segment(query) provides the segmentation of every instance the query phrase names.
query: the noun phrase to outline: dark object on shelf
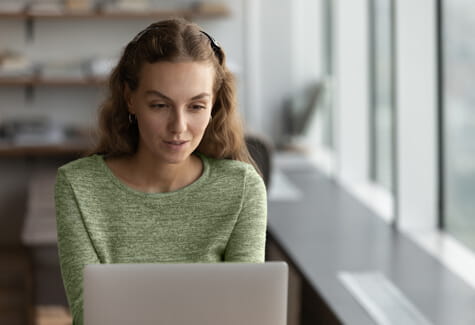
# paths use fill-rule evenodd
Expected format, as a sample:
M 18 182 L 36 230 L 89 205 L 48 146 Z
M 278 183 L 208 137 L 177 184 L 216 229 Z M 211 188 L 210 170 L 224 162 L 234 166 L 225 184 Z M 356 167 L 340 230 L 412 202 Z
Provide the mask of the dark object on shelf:
M 286 129 L 289 135 L 300 135 L 304 133 L 308 127 L 311 119 L 317 108 L 324 86 L 322 82 L 317 82 L 310 85 L 300 94 L 297 94 L 288 101 L 285 108 L 287 127 Z
M 0 157 L 45 157 L 49 156 L 62 157 L 73 157 L 78 158 L 83 154 L 88 151 L 95 141 L 94 134 L 90 130 L 71 125 L 64 125 L 59 123 L 55 123 L 43 117 L 31 117 L 27 119 L 13 119 L 0 123 Z
M 293 95 L 293 96 L 288 99 L 284 105 L 283 118 L 284 136 L 288 139 L 284 139 L 284 142 L 288 142 L 290 138 L 303 135 L 307 130 L 314 114 L 317 110 L 324 90 L 324 82 L 315 82 L 302 91 Z
M 5 139 L 15 145 L 34 145 L 55 144 L 64 142 L 66 139 L 65 131 L 63 127 L 55 124 L 45 117 L 33 117 L 26 119 L 17 119 L 5 121 L 3 125 L 5 132 Z
M 2 141 L 6 140 L 7 134 L 5 126 L 6 125 L 0 124 L 0 141 Z

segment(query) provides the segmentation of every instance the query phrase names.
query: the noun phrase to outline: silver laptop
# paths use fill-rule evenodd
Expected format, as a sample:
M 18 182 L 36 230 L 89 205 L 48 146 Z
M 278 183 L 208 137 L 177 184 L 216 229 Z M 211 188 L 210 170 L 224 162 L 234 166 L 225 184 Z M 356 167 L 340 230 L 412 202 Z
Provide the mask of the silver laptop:
M 84 275 L 84 315 L 85 325 L 128 325 L 132 324 L 197 325 L 286 325 L 287 311 L 288 267 L 285 262 L 267 262 L 258 264 L 247 263 L 181 264 L 93 264 L 85 266 Z

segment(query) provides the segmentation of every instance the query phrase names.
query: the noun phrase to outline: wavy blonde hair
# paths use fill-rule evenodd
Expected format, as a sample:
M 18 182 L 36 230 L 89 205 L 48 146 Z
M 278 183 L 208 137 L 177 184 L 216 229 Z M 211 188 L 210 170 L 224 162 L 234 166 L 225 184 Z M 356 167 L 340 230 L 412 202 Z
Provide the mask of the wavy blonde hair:
M 243 127 L 237 108 L 236 94 L 234 77 L 227 67 L 225 53 L 217 43 L 196 24 L 188 22 L 183 19 L 169 19 L 152 24 L 138 34 L 125 48 L 117 66 L 113 69 L 109 81 L 109 95 L 99 108 L 98 144 L 89 154 L 103 154 L 109 157 L 131 155 L 137 151 L 139 136 L 137 123 L 130 123 L 126 100 L 124 94 L 127 85 L 133 92 L 138 87 L 141 67 L 145 62 L 152 63 L 164 61 L 173 62 L 193 61 L 210 62 L 213 66 L 216 74 L 213 91 L 216 99 L 211 112 L 212 118 L 196 151 L 214 158 L 239 160 L 256 166 L 246 146 Z

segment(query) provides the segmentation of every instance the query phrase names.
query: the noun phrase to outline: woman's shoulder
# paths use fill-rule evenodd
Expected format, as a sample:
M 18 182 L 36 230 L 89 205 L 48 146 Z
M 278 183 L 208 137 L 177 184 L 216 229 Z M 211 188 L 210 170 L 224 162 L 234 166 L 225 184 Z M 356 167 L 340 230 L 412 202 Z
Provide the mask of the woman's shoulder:
M 211 169 L 212 169 L 216 172 L 221 172 L 228 173 L 232 172 L 237 173 L 246 173 L 253 169 L 253 166 L 247 163 L 241 161 L 229 159 L 219 159 L 206 156 L 205 157 L 209 164 Z
M 98 162 L 101 157 L 101 156 L 97 154 L 93 154 L 93 155 L 85 157 L 80 158 L 69 162 L 61 166 L 60 169 L 64 171 L 80 170 L 84 169 L 88 169 L 92 167 L 98 166 Z
M 226 159 L 219 159 L 208 157 L 206 157 L 209 164 L 211 174 L 218 178 L 224 178 L 231 179 L 233 178 L 237 180 L 242 181 L 246 179 L 261 179 L 261 177 L 256 170 L 253 165 L 248 163 L 236 160 Z
M 102 156 L 98 155 L 99 154 L 95 154 L 90 156 L 80 158 L 69 162 L 59 167 L 58 172 L 66 175 L 68 179 L 75 179 L 88 178 L 87 175 L 97 175 L 97 173 L 101 171 L 101 162 Z

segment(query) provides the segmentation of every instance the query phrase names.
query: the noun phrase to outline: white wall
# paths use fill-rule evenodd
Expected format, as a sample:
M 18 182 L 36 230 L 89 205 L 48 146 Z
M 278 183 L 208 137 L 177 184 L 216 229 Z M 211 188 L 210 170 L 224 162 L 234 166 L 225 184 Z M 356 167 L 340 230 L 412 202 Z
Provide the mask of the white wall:
M 275 141 L 280 137 L 283 124 L 282 113 L 284 102 L 293 94 L 300 91 L 311 82 L 320 79 L 322 73 L 321 32 L 321 2 L 312 0 L 260 0 L 260 23 L 258 27 L 259 32 L 260 55 L 259 59 L 260 73 L 260 88 L 261 126 L 263 133 L 268 135 Z
M 264 116 L 264 109 L 262 108 L 261 97 L 262 80 L 260 59 L 261 37 L 261 0 L 243 0 L 243 18 L 242 22 L 244 31 L 243 35 L 244 65 L 243 69 L 245 73 L 243 77 L 244 96 L 244 100 L 241 104 L 245 113 L 247 131 L 255 133 L 262 132 L 262 127 Z
M 274 139 L 278 136 L 280 128 L 282 124 L 281 116 L 284 99 L 290 94 L 292 85 L 291 61 L 292 53 L 291 45 L 292 29 L 291 14 L 293 9 L 291 0 L 261 0 L 260 31 L 260 55 L 259 60 L 261 67 L 261 102 L 260 106 L 263 111 L 262 126 L 262 130 L 272 138 Z
M 323 23 L 321 19 L 322 11 L 322 1 L 308 0 L 295 0 L 291 2 L 293 7 L 292 16 L 291 59 L 292 87 L 292 92 L 298 92 L 305 88 L 310 84 L 321 79 L 323 69 L 322 65 L 323 37 Z
M 152 21 L 137 20 L 123 21 L 118 20 L 44 19 L 34 20 L 33 39 L 27 41 L 25 20 L 0 20 L 0 49 L 14 49 L 22 53 L 35 62 L 72 60 L 80 58 L 87 58 L 97 55 L 104 55 L 108 56 L 117 55 L 118 51 L 134 36 L 132 35 Z M 56 121 L 65 122 L 72 122 L 85 126 L 94 123 L 96 109 L 103 95 L 103 91 L 97 87 L 50 87 L 45 86 L 35 87 L 32 100 L 28 102 L 25 97 L 24 87 L 0 87 L 0 110 L 4 118 L 19 116 L 41 116 L 45 115 Z

